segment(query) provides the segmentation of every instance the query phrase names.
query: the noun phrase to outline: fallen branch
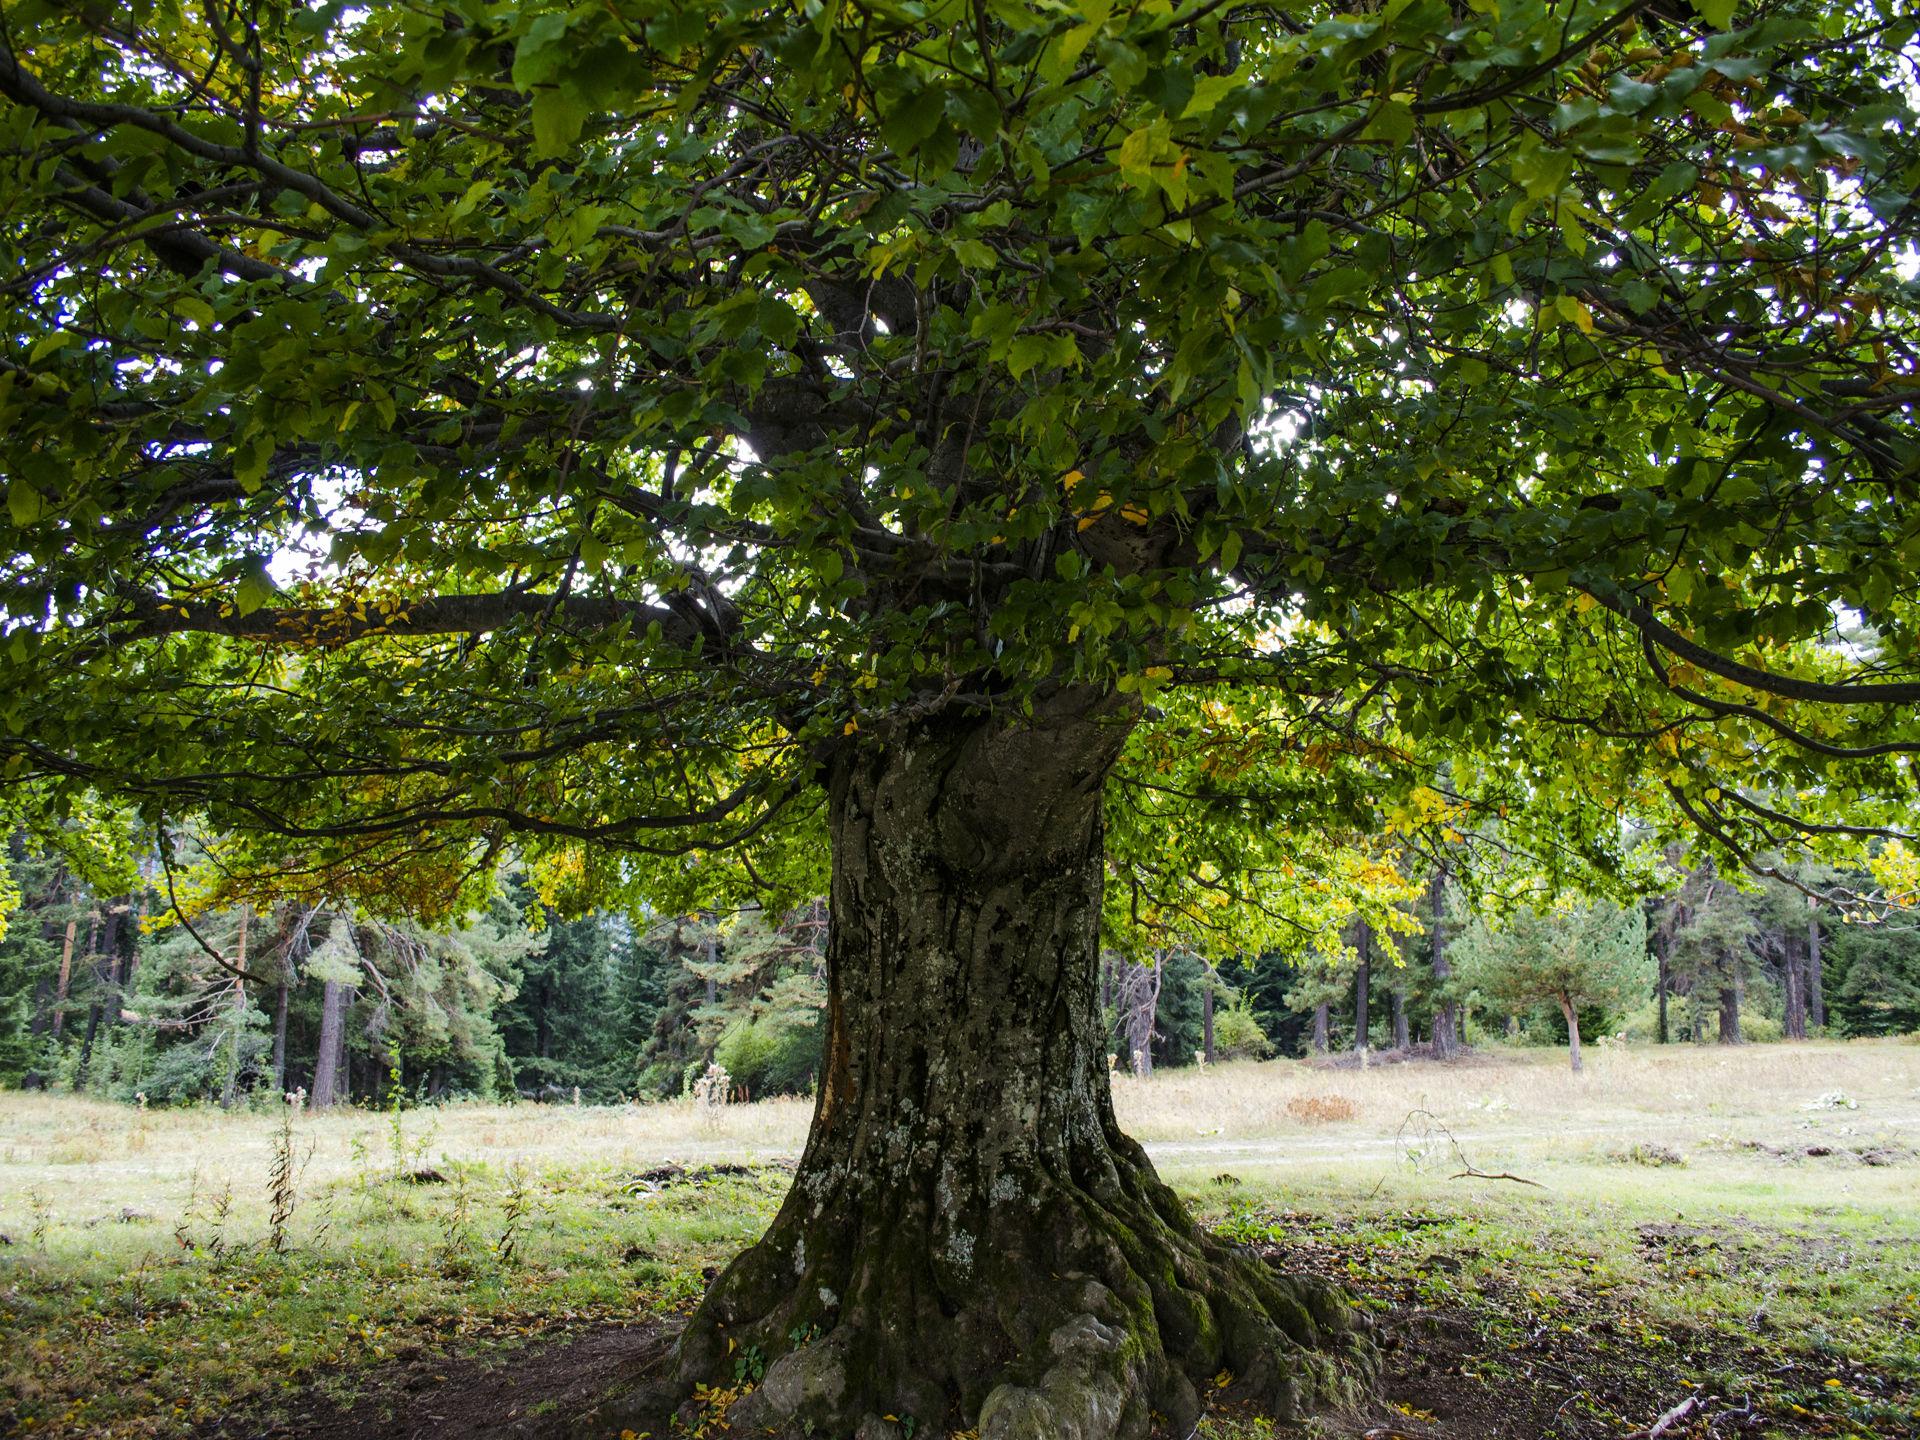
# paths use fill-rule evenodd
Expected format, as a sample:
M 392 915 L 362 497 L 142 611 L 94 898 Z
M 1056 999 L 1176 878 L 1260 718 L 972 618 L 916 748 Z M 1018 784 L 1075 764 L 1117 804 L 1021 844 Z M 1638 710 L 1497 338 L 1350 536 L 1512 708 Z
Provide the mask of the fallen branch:
M 1509 1181 L 1543 1189 L 1548 1188 L 1538 1181 L 1506 1172 L 1484 1172 L 1468 1164 L 1467 1168 L 1449 1177 L 1449 1179 L 1474 1178 L 1489 1180 Z
M 1703 1407 L 1698 1396 L 1688 1396 L 1678 1404 L 1662 1414 L 1650 1427 L 1630 1434 L 1624 1440 L 1659 1440 L 1683 1420 Z

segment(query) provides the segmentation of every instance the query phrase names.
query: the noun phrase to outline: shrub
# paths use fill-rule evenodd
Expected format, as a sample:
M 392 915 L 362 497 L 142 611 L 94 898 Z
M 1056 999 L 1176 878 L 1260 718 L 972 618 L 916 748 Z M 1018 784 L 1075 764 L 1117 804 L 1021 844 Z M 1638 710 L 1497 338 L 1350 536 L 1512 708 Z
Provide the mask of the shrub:
M 1217 1011 L 1214 1020 L 1215 1055 L 1221 1059 L 1264 1058 L 1272 1054 L 1274 1047 L 1251 1010 L 1250 1003 L 1243 1001 Z
M 736 1022 L 723 1033 L 715 1050 L 715 1060 L 753 1097 L 806 1092 L 819 1065 L 822 1047 L 821 1026 L 809 1020 L 769 1016 Z

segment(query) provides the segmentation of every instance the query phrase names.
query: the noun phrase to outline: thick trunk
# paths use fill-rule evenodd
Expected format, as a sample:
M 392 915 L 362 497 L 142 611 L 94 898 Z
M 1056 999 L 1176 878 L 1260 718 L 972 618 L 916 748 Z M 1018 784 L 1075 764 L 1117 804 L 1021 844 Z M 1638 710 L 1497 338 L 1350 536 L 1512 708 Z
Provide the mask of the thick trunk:
M 1436 1058 L 1451 1058 L 1458 1053 L 1460 1046 L 1457 1008 L 1449 990 L 1451 967 L 1447 951 L 1444 925 L 1447 870 L 1442 867 L 1435 872 L 1430 888 L 1431 926 L 1431 971 L 1436 997 L 1432 1026 L 1432 1048 Z
M 1720 987 L 1718 1019 L 1718 1043 L 1736 1045 L 1742 1042 L 1740 1026 L 1740 993 L 1734 981 L 1730 978 Z
M 1327 1054 L 1330 1048 L 1330 1003 L 1321 1001 L 1314 1009 L 1313 1048 L 1315 1054 Z
M 1824 1030 L 1826 1023 L 1823 988 L 1822 940 L 1818 911 L 1810 910 L 1808 927 L 1807 986 L 1809 1020 L 1815 1030 Z
M 1356 1052 L 1365 1053 L 1369 1047 L 1370 1011 L 1370 965 L 1372 949 L 1372 930 L 1364 920 L 1356 924 L 1356 944 L 1359 960 L 1356 977 L 1355 1000 L 1355 1017 L 1356 1027 L 1353 1047 Z
M 825 1052 L 813 1126 L 789 1195 L 766 1235 L 719 1277 L 682 1335 L 674 1367 L 601 1418 L 612 1429 L 658 1427 L 660 1401 L 732 1375 L 735 1356 L 750 1349 L 770 1360 L 763 1382 L 731 1411 L 735 1434 L 894 1435 L 909 1416 L 923 1434 L 975 1428 L 981 1440 L 1144 1438 L 1157 1411 L 1185 1435 L 1199 1412 L 1197 1386 L 1224 1368 L 1282 1411 L 1345 1394 L 1369 1362 L 1335 1291 L 1280 1277 L 1198 1231 L 1137 1144 L 1119 1131 L 1111 1106 L 1098 981 L 1102 875 L 1101 786 L 1127 722 L 1084 713 L 1032 730 L 937 722 L 838 764 L 829 779 L 833 866 Z
M 1571 1070 L 1577 1074 L 1583 1071 L 1583 1063 L 1577 1011 L 1570 997 L 1563 995 L 1558 998 L 1568 1030 Z

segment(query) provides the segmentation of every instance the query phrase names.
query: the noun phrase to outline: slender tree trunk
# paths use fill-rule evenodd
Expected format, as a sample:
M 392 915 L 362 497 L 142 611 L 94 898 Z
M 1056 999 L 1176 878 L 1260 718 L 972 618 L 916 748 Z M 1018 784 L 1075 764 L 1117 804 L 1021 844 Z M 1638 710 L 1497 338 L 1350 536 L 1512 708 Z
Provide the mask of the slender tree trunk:
M 290 992 L 291 987 L 284 966 L 276 990 L 275 1011 L 271 1061 L 274 1088 L 277 1095 L 286 1093 L 286 1047 Z
M 1457 1003 L 1450 996 L 1451 965 L 1447 952 L 1447 937 L 1445 933 L 1445 896 L 1449 870 L 1442 865 L 1436 871 L 1430 885 L 1431 939 L 1431 971 L 1436 997 L 1432 1025 L 1432 1049 L 1436 1058 L 1447 1059 L 1457 1056 L 1460 1046 Z
M 1783 1028 L 1786 1039 L 1803 1040 L 1807 1037 L 1806 1023 L 1805 968 L 1799 937 L 1789 933 L 1782 937 L 1784 1014 Z
M 1203 1056 L 1206 1063 L 1210 1065 L 1216 1061 L 1214 1014 L 1215 999 L 1214 992 L 1214 972 L 1210 966 L 1203 976 L 1202 999 Z
M 221 1099 L 222 1108 L 231 1110 L 237 1102 L 241 1052 L 241 1042 L 246 1006 L 245 980 L 236 974 L 233 978 L 234 993 L 230 1056 Z M 243 902 L 239 908 L 239 924 L 234 965 L 237 970 L 246 971 L 249 932 L 252 915 L 251 906 Z
M 348 985 L 330 978 L 323 983 L 320 1027 L 317 1047 L 311 1104 L 316 1108 L 327 1108 L 341 1098 L 339 1091 L 345 1051 L 345 1025 L 346 1011 L 352 991 Z
M 1815 1030 L 1824 1031 L 1827 1024 L 1823 990 L 1823 971 L 1822 938 L 1818 911 L 1810 904 L 1808 931 L 1807 978 L 1809 1019 Z
M 77 928 L 77 917 L 72 917 L 66 924 L 59 971 L 53 999 L 51 1019 L 51 1032 L 56 1039 L 60 1036 L 64 1019 L 64 1005 L 70 986 L 72 962 Z
M 74 1089 L 85 1089 L 95 1043 L 103 1016 L 110 1000 L 113 1014 L 117 1015 L 119 1007 L 119 980 L 123 952 L 134 948 L 128 939 L 132 924 L 132 896 L 110 907 L 104 930 L 105 953 L 89 955 L 93 984 L 88 1010 L 88 1018 L 75 1073 Z
M 1664 1046 L 1670 1042 L 1669 1001 L 1671 978 L 1666 944 L 1662 943 L 1657 946 L 1657 977 L 1656 982 L 1657 1020 L 1656 1041 Z
M 833 863 L 823 1070 L 811 1133 L 787 1198 L 765 1237 L 719 1276 L 681 1336 L 670 1386 L 642 1389 L 595 1420 L 609 1432 L 660 1427 L 660 1406 L 700 1382 L 731 1381 L 738 1354 L 753 1349 L 770 1361 L 762 1381 L 729 1415 L 736 1433 L 895 1434 L 887 1416 L 913 1416 L 927 1434 L 974 1428 L 982 1439 L 1144 1440 L 1158 1415 L 1179 1435 L 1192 1429 L 1200 1410 L 1197 1387 L 1224 1368 L 1283 1413 L 1345 1391 L 1369 1347 L 1343 1339 L 1346 1309 L 1321 1285 L 1283 1278 L 1205 1235 L 1113 1118 L 1098 993 L 1098 938 L 1104 868 L 1100 789 L 1129 723 L 1090 707 L 1025 730 L 943 716 L 839 761 L 827 779 Z
M 1583 1069 L 1580 1032 L 1577 1011 L 1571 998 L 1563 994 L 1558 999 L 1568 1029 L 1571 1070 L 1575 1073 L 1581 1073 Z
M 1330 1048 L 1330 1004 L 1324 1001 L 1316 1005 L 1314 1012 L 1313 1043 L 1314 1054 L 1326 1055 Z
M 1363 920 L 1356 922 L 1356 946 L 1359 958 L 1355 984 L 1355 1008 L 1356 1030 L 1353 1045 L 1355 1052 L 1364 1053 L 1368 1050 L 1370 1041 L 1370 966 L 1372 951 L 1372 933 L 1370 925 Z

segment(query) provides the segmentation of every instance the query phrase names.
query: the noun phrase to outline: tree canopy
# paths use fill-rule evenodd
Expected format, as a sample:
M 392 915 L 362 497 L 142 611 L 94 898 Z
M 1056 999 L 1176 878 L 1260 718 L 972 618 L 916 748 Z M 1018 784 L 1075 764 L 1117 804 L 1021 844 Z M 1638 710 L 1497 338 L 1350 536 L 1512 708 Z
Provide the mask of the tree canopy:
M 1115 928 L 1204 915 L 1207 892 L 1301 898 L 1343 826 L 1502 839 L 1569 868 L 1618 869 L 1622 815 L 1701 828 L 1740 858 L 1865 824 L 1913 782 L 1916 574 L 1912 19 L 1892 3 L 1387 4 L 1351 14 L 1193 4 L 503 5 L 8 7 L 1 61 L 7 354 L 0 361 L 8 498 L 5 776 L 54 813 L 106 788 L 166 826 L 198 816 L 316 888 L 445 897 L 510 842 L 537 858 L 556 897 L 642 883 L 669 905 L 702 889 L 801 897 L 822 891 L 816 779 L 824 760 L 941 713 L 1020 715 L 1070 685 L 1146 702 L 1109 804 Z

